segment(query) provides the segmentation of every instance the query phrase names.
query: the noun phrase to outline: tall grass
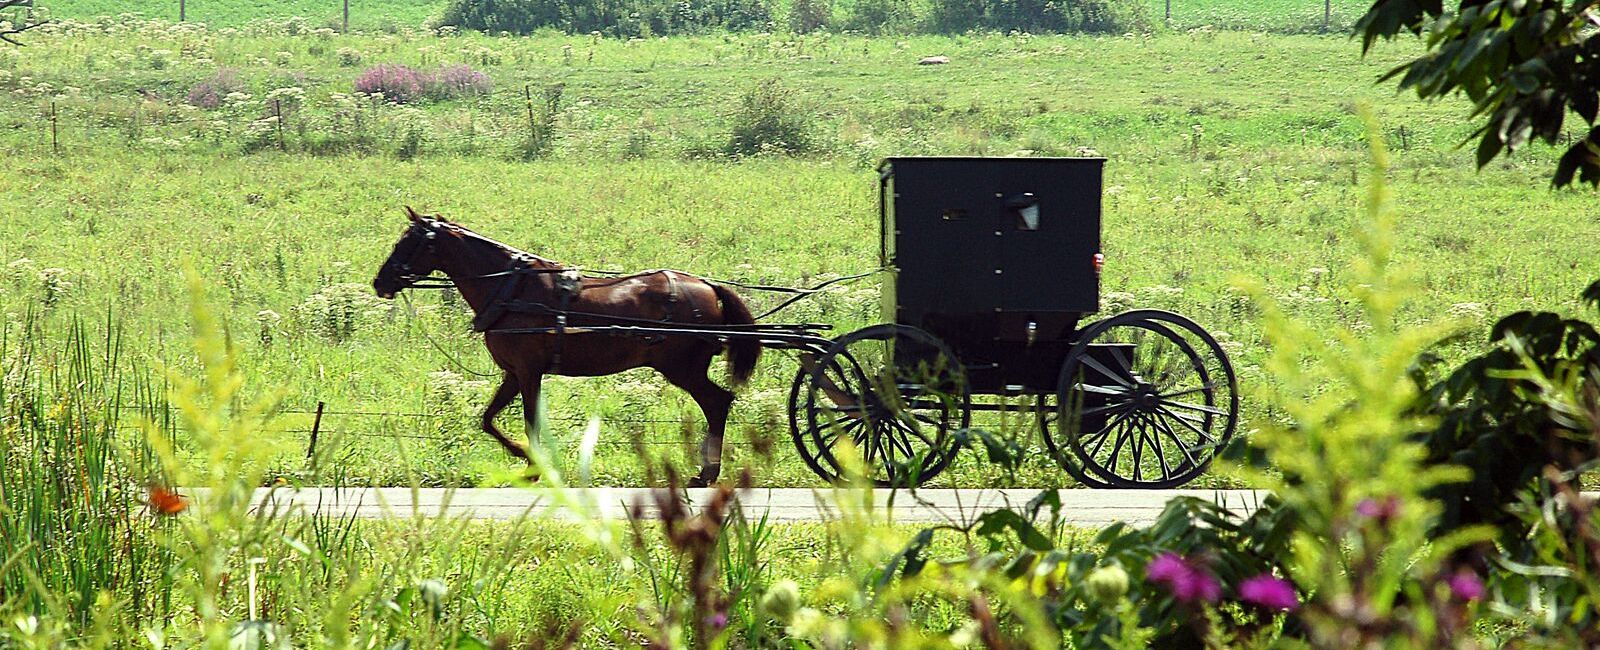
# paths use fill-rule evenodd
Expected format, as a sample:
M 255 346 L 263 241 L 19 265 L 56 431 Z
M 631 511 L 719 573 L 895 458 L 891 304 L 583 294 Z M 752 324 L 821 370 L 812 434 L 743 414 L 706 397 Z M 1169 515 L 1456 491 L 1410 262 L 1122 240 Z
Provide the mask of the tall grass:
M 18 325 L 0 330 L 0 360 L 5 374 L 0 383 L 0 437 L 5 443 L 0 460 L 0 538 L 8 542 L 0 572 L 0 608 L 36 616 L 48 612 L 63 613 L 73 625 L 87 626 L 103 608 L 102 593 L 114 592 L 136 621 L 164 619 L 171 611 L 170 584 L 171 553 L 153 542 L 163 523 L 148 516 L 141 497 L 144 478 L 132 468 L 149 459 L 149 448 L 117 428 L 130 408 L 150 415 L 163 413 L 159 386 L 142 375 L 121 373 L 122 337 L 109 323 L 102 338 L 95 338 L 82 321 L 73 320 L 62 335 L 46 339 L 31 316 Z M 156 432 L 168 431 L 157 419 Z

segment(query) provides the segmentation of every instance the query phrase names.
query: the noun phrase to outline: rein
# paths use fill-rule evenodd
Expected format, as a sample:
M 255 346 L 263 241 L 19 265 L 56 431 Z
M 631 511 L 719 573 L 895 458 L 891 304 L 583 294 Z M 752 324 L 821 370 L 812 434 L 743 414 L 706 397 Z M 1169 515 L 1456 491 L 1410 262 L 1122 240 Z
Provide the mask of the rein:
M 882 272 L 887 268 L 881 268 L 833 279 L 810 287 L 792 287 L 752 284 L 729 280 L 709 278 L 700 278 L 708 282 L 736 287 L 747 290 L 774 293 L 793 294 L 776 306 L 754 317 L 757 321 L 772 316 L 802 299 L 818 293 L 835 284 L 861 279 Z M 573 268 L 546 268 L 519 266 L 508 270 L 464 278 L 468 281 L 534 274 L 561 274 L 581 271 Z M 410 279 L 407 288 L 430 289 L 448 289 L 457 287 L 457 283 L 449 278 L 429 275 Z M 605 270 L 581 270 L 591 276 L 618 277 L 629 275 L 625 272 Z

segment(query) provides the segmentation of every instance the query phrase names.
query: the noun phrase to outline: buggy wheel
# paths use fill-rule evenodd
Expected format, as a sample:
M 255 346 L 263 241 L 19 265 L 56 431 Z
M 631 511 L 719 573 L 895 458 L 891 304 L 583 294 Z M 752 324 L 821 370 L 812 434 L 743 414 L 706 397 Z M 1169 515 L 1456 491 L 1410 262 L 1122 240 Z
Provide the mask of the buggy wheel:
M 911 327 L 885 323 L 853 332 L 836 339 L 824 353 L 804 360 L 792 392 L 792 432 L 802 458 L 824 479 L 837 483 L 846 477 L 846 450 L 860 459 L 862 475 L 880 487 L 917 487 L 947 468 L 958 451 L 956 433 L 970 425 L 970 408 L 964 370 L 949 348 L 927 332 Z
M 806 351 L 800 355 L 800 367 L 793 378 L 788 403 L 789 425 L 792 441 L 799 455 L 808 468 L 817 475 L 831 482 L 836 480 L 835 473 L 821 456 L 821 451 L 815 444 L 810 428 L 808 410 L 801 400 L 807 399 L 810 374 L 817 366 L 817 355 Z
M 1092 487 L 1142 488 L 1159 489 L 1180 486 L 1202 474 L 1220 448 L 1230 441 L 1236 426 L 1239 406 L 1236 377 L 1225 352 L 1211 335 L 1184 317 L 1164 311 L 1136 309 L 1093 324 L 1083 330 L 1063 364 L 1057 391 L 1057 413 L 1054 425 L 1045 431 L 1045 440 L 1057 462 Z
M 1086 471 L 1076 457 L 1063 453 L 1066 448 L 1058 448 L 1055 443 L 1056 427 L 1063 411 L 1057 407 L 1058 401 L 1054 395 L 1040 395 L 1035 407 L 1035 413 L 1041 436 L 1049 454 L 1069 475 L 1087 488 L 1111 488 L 1115 486 Z

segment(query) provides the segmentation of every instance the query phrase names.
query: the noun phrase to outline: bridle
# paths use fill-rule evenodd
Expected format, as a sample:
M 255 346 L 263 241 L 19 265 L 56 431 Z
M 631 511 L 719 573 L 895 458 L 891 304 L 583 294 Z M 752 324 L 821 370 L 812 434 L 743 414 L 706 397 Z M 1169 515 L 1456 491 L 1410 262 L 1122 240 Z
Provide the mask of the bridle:
M 420 242 L 412 243 L 411 250 L 397 268 L 399 272 L 396 278 L 399 284 L 397 291 L 407 289 L 447 289 L 456 286 L 448 279 L 415 272 L 414 263 L 424 255 L 434 253 L 437 233 L 433 228 L 421 222 L 414 222 L 407 233 L 407 238 L 411 237 L 412 233 L 420 229 L 423 233 Z

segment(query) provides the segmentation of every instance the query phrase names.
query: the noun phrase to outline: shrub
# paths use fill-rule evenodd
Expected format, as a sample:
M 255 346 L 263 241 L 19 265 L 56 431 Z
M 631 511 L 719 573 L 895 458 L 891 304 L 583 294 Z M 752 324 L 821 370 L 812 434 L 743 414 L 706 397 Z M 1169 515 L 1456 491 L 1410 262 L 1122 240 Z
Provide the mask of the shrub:
M 204 109 L 213 109 L 219 107 L 230 93 L 242 92 L 245 88 L 236 71 L 230 68 L 220 68 L 213 75 L 193 86 L 186 96 L 186 103 Z
M 423 97 L 427 80 L 426 76 L 407 66 L 398 64 L 381 64 L 364 71 L 354 82 L 355 92 L 368 95 L 380 94 L 386 99 L 399 103 L 411 103 Z
M 826 28 L 832 21 L 832 8 L 827 0 L 793 0 L 790 6 L 788 21 L 789 29 L 796 34 L 805 34 Z
M 845 23 L 846 29 L 872 34 L 894 33 L 906 30 L 913 16 L 910 6 L 902 0 L 856 0 Z
M 733 31 L 768 28 L 772 16 L 763 0 L 452 0 L 439 19 L 440 26 L 454 26 L 492 33 L 505 32 L 528 35 L 541 28 L 555 28 L 571 33 L 599 32 L 614 36 L 628 37 L 655 34 L 663 35 L 697 33 L 719 28 Z
M 353 67 L 360 64 L 362 60 L 362 54 L 356 49 L 349 47 L 341 47 L 336 52 L 336 57 L 340 66 L 347 67 Z
M 1148 8 L 1144 3 L 1130 0 L 934 0 L 927 20 L 928 30 L 940 33 L 959 33 L 975 29 L 1040 33 L 1087 32 L 1092 33 L 1118 33 L 1149 30 L 1153 24 Z
M 445 67 L 425 79 L 426 94 L 433 99 L 444 100 L 489 95 L 494 85 L 488 75 L 465 64 L 453 64 Z
M 724 153 L 734 156 L 744 156 L 771 151 L 798 153 L 811 148 L 810 119 L 793 104 L 790 91 L 776 78 L 757 83 L 741 99 L 739 111 L 735 117 L 731 136 Z

